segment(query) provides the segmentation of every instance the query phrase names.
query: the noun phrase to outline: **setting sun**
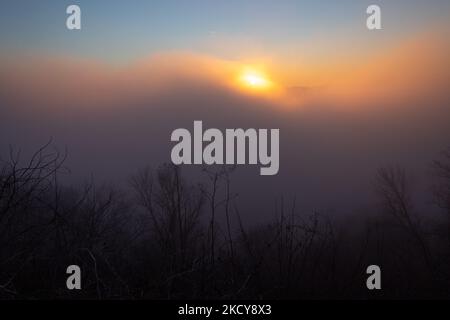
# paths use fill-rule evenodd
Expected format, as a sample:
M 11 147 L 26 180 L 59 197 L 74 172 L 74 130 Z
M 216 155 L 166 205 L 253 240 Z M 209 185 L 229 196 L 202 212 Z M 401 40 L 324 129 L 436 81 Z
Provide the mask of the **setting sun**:
M 264 78 L 258 75 L 254 74 L 248 74 L 244 75 L 244 77 L 245 82 L 250 86 L 255 87 L 263 87 L 267 85 L 267 80 Z
M 260 71 L 252 69 L 247 68 L 240 73 L 239 80 L 240 85 L 244 88 L 248 89 L 261 91 L 263 90 L 265 91 L 271 88 L 273 85 L 272 81 L 269 79 L 267 75 Z

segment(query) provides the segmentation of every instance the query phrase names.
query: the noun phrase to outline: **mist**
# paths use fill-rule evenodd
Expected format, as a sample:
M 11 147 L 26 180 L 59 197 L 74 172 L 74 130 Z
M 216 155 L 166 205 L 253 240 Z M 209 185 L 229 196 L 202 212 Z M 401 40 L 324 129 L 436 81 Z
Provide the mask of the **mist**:
M 283 87 L 282 94 L 275 96 L 258 96 L 235 89 L 228 81 L 240 63 L 192 53 L 162 53 L 125 66 L 114 66 L 99 62 L 62 57 L 34 57 L 2 58 L 0 65 L 0 148 L 2 157 L 8 157 L 9 144 L 20 151 L 24 158 L 52 138 L 57 148 L 69 150 L 66 165 L 71 171 L 62 178 L 68 183 L 80 183 L 93 177 L 99 183 L 111 183 L 127 188 L 130 176 L 139 169 L 148 166 L 155 168 L 170 161 L 170 151 L 174 144 L 170 140 L 171 132 L 178 128 L 192 129 L 194 120 L 202 120 L 205 128 L 255 128 L 280 129 L 280 170 L 276 176 L 259 176 L 259 166 L 238 166 L 233 175 L 233 190 L 239 194 L 238 205 L 246 210 L 245 220 L 259 222 L 270 217 L 274 201 L 281 198 L 295 199 L 300 207 L 306 210 L 327 210 L 338 216 L 352 214 L 372 202 L 373 176 L 380 165 L 399 164 L 410 173 L 418 191 L 429 189 L 429 165 L 439 152 L 450 145 L 450 98 L 447 91 L 450 78 L 449 44 L 438 37 L 421 37 L 368 60 L 354 70 L 343 70 L 341 76 L 334 75 L 325 86 L 310 87 L 306 84 Z M 183 166 L 182 170 L 194 181 L 202 181 L 201 166 Z M 425 208 L 431 199 L 418 196 L 417 201 Z

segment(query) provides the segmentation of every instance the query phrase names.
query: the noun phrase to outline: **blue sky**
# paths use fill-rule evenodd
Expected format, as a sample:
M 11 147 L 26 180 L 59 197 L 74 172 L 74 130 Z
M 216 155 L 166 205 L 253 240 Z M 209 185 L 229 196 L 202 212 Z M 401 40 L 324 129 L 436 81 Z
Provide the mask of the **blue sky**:
M 97 58 L 109 61 L 128 61 L 160 51 L 193 51 L 220 55 L 221 47 L 216 45 L 224 39 L 238 39 L 235 44 L 253 44 L 261 50 L 289 50 L 293 43 L 334 41 L 341 38 L 350 44 L 363 47 L 372 40 L 365 29 L 365 8 L 370 4 L 379 4 L 382 9 L 384 30 L 377 36 L 383 41 L 394 40 L 398 37 L 425 29 L 440 20 L 450 16 L 450 0 L 402 0 L 380 1 L 371 0 L 353 1 L 309 1 L 301 0 L 269 1 L 265 0 L 227 1 L 210 0 L 146 1 L 141 0 L 119 1 L 102 1 L 98 0 L 80 1 L 43 0 L 37 1 L 1 0 L 0 35 L 4 52 L 46 53 Z M 71 4 L 79 4 L 82 10 L 82 30 L 76 32 L 65 30 L 65 8 Z M 231 54 L 225 50 L 222 55 Z

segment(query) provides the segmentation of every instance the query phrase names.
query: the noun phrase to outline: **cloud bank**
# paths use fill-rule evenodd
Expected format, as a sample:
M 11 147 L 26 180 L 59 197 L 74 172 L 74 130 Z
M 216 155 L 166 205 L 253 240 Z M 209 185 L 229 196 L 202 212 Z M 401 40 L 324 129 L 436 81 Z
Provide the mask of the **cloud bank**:
M 260 199 L 273 199 L 282 195 L 296 196 L 306 208 L 339 206 L 345 210 L 368 201 L 372 176 L 377 167 L 389 163 L 402 163 L 418 175 L 418 181 L 435 154 L 450 145 L 450 99 L 447 88 L 450 81 L 449 38 L 434 33 L 419 37 L 361 63 L 358 67 L 350 69 L 346 66 L 331 74 L 321 86 L 310 86 L 300 75 L 298 85 L 286 84 L 282 77 L 276 78 L 289 63 L 272 64 L 267 72 L 273 74 L 278 85 L 276 94 L 256 94 L 240 89 L 234 82 L 236 75 L 247 62 L 226 60 L 192 53 L 163 53 L 123 66 L 113 66 L 99 62 L 63 57 L 28 57 L 2 58 L 0 64 L 1 155 L 5 154 L 9 143 L 31 151 L 53 136 L 58 144 L 69 148 L 68 166 L 73 169 L 71 179 L 86 178 L 92 173 L 100 180 L 126 182 L 129 175 L 141 167 L 170 161 L 170 133 L 177 128 L 191 128 L 194 120 L 202 120 L 205 126 L 219 128 L 280 128 L 280 173 L 273 177 L 259 177 L 256 167 L 239 168 L 236 174 L 235 187 L 248 207 L 258 216 L 270 211 Z

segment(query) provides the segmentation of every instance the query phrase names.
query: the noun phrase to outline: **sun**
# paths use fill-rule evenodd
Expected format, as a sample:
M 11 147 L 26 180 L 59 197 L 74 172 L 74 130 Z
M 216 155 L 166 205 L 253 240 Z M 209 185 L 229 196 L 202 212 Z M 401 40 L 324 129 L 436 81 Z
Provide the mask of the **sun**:
M 240 74 L 239 81 L 242 87 L 253 90 L 259 90 L 257 91 L 267 90 L 271 88 L 273 84 L 272 82 L 263 72 L 252 69 L 245 68 Z
M 245 82 L 250 86 L 255 87 L 262 87 L 266 85 L 267 84 L 267 80 L 264 78 L 258 75 L 254 74 L 245 74 L 244 77 Z

